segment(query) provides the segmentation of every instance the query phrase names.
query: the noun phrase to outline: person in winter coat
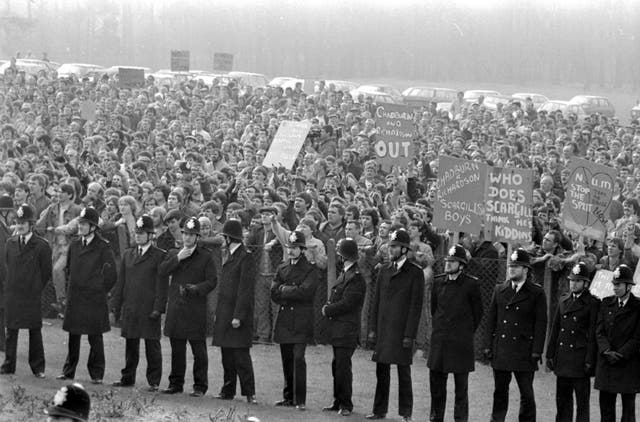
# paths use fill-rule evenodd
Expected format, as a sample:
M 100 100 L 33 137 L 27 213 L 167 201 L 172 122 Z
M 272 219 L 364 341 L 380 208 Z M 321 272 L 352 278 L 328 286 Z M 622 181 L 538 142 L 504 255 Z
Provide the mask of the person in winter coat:
M 164 334 L 170 338 L 171 350 L 171 369 L 168 388 L 162 391 L 166 394 L 175 394 L 183 392 L 184 380 L 186 368 L 186 343 L 189 342 L 194 356 L 193 367 L 194 376 L 193 397 L 202 397 L 208 389 L 208 359 L 206 342 L 207 295 L 216 287 L 217 281 L 216 268 L 211 251 L 196 244 L 200 233 L 200 224 L 197 218 L 189 217 L 184 223 L 182 230 L 183 248 L 170 250 L 160 266 L 160 276 L 171 276 L 168 294 L 167 314 L 165 321 Z
M 348 416 L 353 412 L 352 391 L 352 356 L 359 342 L 361 311 L 366 291 L 366 285 L 364 279 L 360 273 L 357 262 L 359 258 L 357 243 L 352 239 L 348 238 L 339 240 L 336 253 L 339 259 L 343 261 L 342 270 L 338 277 L 327 302 L 322 308 L 321 313 L 328 321 L 329 340 L 333 350 L 332 368 L 334 402 L 322 410 L 326 411 L 334 411 L 343 416 Z
M 29 329 L 29 364 L 34 375 L 39 378 L 44 378 L 45 364 L 45 357 L 41 330 L 42 326 L 41 303 L 42 291 L 51 278 L 52 270 L 52 255 L 50 246 L 46 240 L 32 232 L 36 216 L 33 208 L 29 205 L 23 204 L 16 211 L 17 216 L 15 228 L 15 235 L 7 240 L 5 253 L 6 275 L 4 292 L 6 324 L 6 346 L 5 361 L 0 368 L 0 374 L 15 374 L 18 333 L 20 329 Z
M 236 381 L 240 379 L 241 394 L 246 397 L 248 403 L 255 404 L 255 378 L 250 353 L 250 348 L 252 344 L 253 332 L 255 273 L 253 258 L 247 251 L 242 243 L 243 235 L 241 223 L 237 220 L 229 220 L 224 223 L 222 231 L 226 246 L 224 250 L 221 278 L 218 287 L 218 302 L 213 333 L 213 345 L 221 347 L 221 353 L 223 369 L 223 385 L 217 398 L 225 400 L 232 400 L 236 393 Z
M 484 351 L 485 357 L 490 360 L 493 368 L 495 386 L 491 421 L 504 422 L 508 408 L 509 386 L 512 376 L 515 376 L 521 394 L 519 422 L 534 422 L 536 418 L 536 406 L 533 387 L 534 374 L 538 367 L 544 347 L 547 323 L 547 311 L 545 294 L 542 287 L 526 279 L 531 268 L 529 253 L 523 249 L 516 249 L 510 257 L 507 281 L 496 286 L 492 297 L 487 322 L 486 345 Z
M 399 391 L 399 413 L 404 421 L 411 421 L 413 402 L 411 371 L 415 340 L 422 311 L 424 292 L 424 277 L 422 269 L 407 259 L 407 254 L 410 250 L 410 236 L 405 230 L 401 229 L 391 233 L 389 247 L 391 262 L 383 267 L 379 273 L 370 315 L 368 341 L 374 348 L 372 359 L 376 364 L 376 388 L 372 414 L 366 415 L 367 419 L 384 419 L 388 411 L 390 372 L 390 365 L 397 364 Z
M 464 247 L 458 244 L 451 248 L 445 260 L 445 273 L 441 276 L 436 277 L 431 298 L 431 311 L 433 318 L 433 327 L 428 361 L 431 398 L 430 420 L 436 422 L 444 422 L 447 378 L 449 373 L 453 373 L 455 384 L 454 420 L 461 422 L 469 420 L 468 400 L 468 380 L 469 372 L 473 371 L 475 358 L 474 347 L 474 334 L 480 323 L 483 313 L 481 297 L 477 279 L 463 271 L 468 264 L 467 253 Z
M 159 266 L 164 260 L 166 253 L 153 245 L 154 227 L 152 218 L 146 214 L 137 219 L 134 238 L 137 246 L 124 251 L 112 302 L 112 306 L 116 320 L 120 320 L 121 336 L 126 339 L 125 346 L 125 366 L 121 373 L 121 379 L 112 384 L 117 387 L 134 386 L 136 378 L 136 372 L 139 361 L 140 339 L 144 339 L 147 364 L 146 376 L 149 386 L 148 390 L 152 392 L 158 391 L 162 375 L 161 332 L 161 316 L 165 311 L 167 299 L 168 279 L 166 275 L 160 275 Z
M 599 300 L 587 290 L 592 277 L 588 265 L 580 261 L 573 267 L 569 276 L 570 284 L 570 292 L 564 295 L 560 299 L 549 337 L 546 355 L 547 367 L 556 374 L 556 394 L 557 422 L 573 422 L 574 406 L 574 393 L 576 405 L 576 422 L 588 422 L 590 413 L 589 401 L 591 389 L 590 384 L 590 378 L 595 372 L 595 367 L 597 356 L 597 346 L 595 337 L 597 316 L 599 307 Z
M 304 235 L 300 231 L 295 231 L 290 234 L 286 247 L 288 260 L 279 267 L 271 289 L 271 299 L 280 306 L 275 324 L 274 341 L 280 345 L 285 383 L 283 391 L 283 400 L 277 402 L 275 406 L 295 406 L 299 410 L 306 410 L 306 369 L 305 352 L 307 344 L 313 342 L 314 332 L 314 313 L 313 306 L 315 293 L 319 279 L 317 267 L 308 262 L 304 254 L 306 243 Z
M 602 422 L 616 422 L 616 396 L 620 393 L 622 404 L 622 416 L 621 421 L 635 421 L 635 398 L 640 389 L 640 299 L 631 293 L 634 282 L 632 269 L 624 264 L 616 268 L 613 279 L 614 295 L 604 298 L 601 304 L 598 316 L 596 330 L 596 338 L 598 349 L 598 359 L 597 363 L 594 388 L 600 391 L 599 396 L 600 413 Z
M 68 263 L 68 293 L 63 325 L 63 329 L 69 333 L 68 352 L 62 372 L 56 379 L 65 380 L 74 379 L 79 357 L 81 335 L 88 335 L 90 350 L 88 361 L 88 369 L 92 384 L 102 384 L 105 368 L 103 333 L 110 331 L 108 299 L 108 294 L 117 281 L 117 274 L 113 252 L 106 241 L 98 234 L 99 216 L 94 208 L 86 208 L 81 211 L 77 222 L 78 238 L 70 244 Z

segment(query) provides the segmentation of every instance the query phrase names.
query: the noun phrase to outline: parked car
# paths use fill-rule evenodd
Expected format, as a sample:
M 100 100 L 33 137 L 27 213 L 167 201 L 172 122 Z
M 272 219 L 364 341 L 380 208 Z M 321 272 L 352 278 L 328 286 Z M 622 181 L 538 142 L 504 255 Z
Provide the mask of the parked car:
M 403 91 L 402 95 L 404 103 L 413 106 L 427 106 L 432 102 L 453 102 L 456 98 L 458 91 L 453 89 L 445 88 L 421 87 L 410 87 Z
M 513 98 L 509 96 L 497 95 L 489 95 L 484 98 L 483 105 L 487 109 L 491 111 L 495 111 L 498 109 L 498 105 L 501 104 L 505 106 L 509 105 L 513 100 Z
M 554 113 L 552 112 L 560 111 L 564 114 L 567 109 L 568 101 L 556 100 L 549 100 L 536 109 L 538 112 L 543 111 L 547 112 L 547 114 Z
M 275 87 L 281 87 L 285 89 L 289 87 L 293 89 L 298 81 L 304 85 L 304 80 L 302 79 L 291 77 L 276 77 L 271 80 L 268 84 L 268 86 Z
M 511 98 L 521 101 L 523 107 L 524 109 L 524 103 L 527 98 L 531 98 L 535 108 L 537 109 L 545 103 L 549 101 L 547 97 L 541 94 L 529 93 L 514 93 Z
M 78 78 L 82 78 L 87 75 L 91 72 L 97 71 L 103 69 L 103 67 L 99 65 L 92 64 L 74 63 L 65 63 L 60 66 L 57 71 L 59 78 L 67 78 L 73 75 Z
M 359 90 L 359 96 L 361 93 L 366 101 L 366 97 L 371 97 L 374 104 L 381 104 L 385 103 L 390 104 L 402 104 L 402 102 L 397 100 L 394 96 L 385 93 L 374 91 Z M 355 98 L 357 101 L 357 96 Z
M 48 62 L 40 60 L 32 59 L 17 59 L 16 62 L 16 67 L 18 71 L 22 71 L 29 75 L 33 75 L 37 74 L 41 71 L 49 72 L 54 71 L 58 68 L 57 67 Z M 0 74 L 4 74 L 5 70 L 10 66 L 11 62 L 8 61 L 0 66 Z
M 336 92 L 340 91 L 345 92 L 349 92 L 357 88 L 359 84 L 352 82 L 340 80 L 324 80 L 326 87 L 331 87 L 333 85 Z M 315 85 L 318 86 L 319 82 L 318 80 Z
M 141 69 L 144 71 L 145 77 L 153 73 L 152 69 L 147 67 L 133 66 L 117 65 L 119 66 L 112 66 L 108 68 L 101 70 L 95 72 L 110 75 L 116 74 L 118 73 L 120 68 L 135 69 Z
M 574 96 L 569 102 L 569 105 L 575 105 L 581 108 L 585 114 L 589 116 L 596 113 L 611 118 L 615 116 L 615 109 L 613 105 L 606 97 L 585 95 Z
M 501 96 L 500 92 L 489 90 L 467 90 L 464 94 L 463 100 L 469 104 L 476 103 L 480 97 L 495 96 Z
M 390 96 L 394 99 L 395 103 L 400 104 L 403 102 L 402 93 L 398 90 L 390 85 L 378 84 L 374 84 L 370 85 L 363 85 L 351 91 L 350 93 L 355 100 L 361 93 L 371 95 L 371 93 L 385 94 Z
M 264 74 L 247 72 L 233 71 L 226 74 L 230 77 L 238 80 L 241 87 L 242 86 L 250 86 L 254 88 L 267 86 L 268 82 L 266 77 Z
M 210 73 L 202 73 L 193 77 L 193 80 L 202 81 L 206 85 L 210 87 L 214 84 L 225 86 L 233 79 L 229 77 L 228 74 Z

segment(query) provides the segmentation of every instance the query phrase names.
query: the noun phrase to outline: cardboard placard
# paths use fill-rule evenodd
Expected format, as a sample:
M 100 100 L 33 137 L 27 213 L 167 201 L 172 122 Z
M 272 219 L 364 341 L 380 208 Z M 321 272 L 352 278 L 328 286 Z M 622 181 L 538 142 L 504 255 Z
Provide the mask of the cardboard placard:
M 96 105 L 94 101 L 86 100 L 81 103 L 80 108 L 80 117 L 87 121 L 94 121 L 96 116 Z
M 486 211 L 485 240 L 490 240 L 511 243 L 531 242 L 533 177 L 533 170 L 514 168 L 489 167 L 486 189 Z
M 613 271 L 612 271 L 602 269 L 597 271 L 589 288 L 590 292 L 595 296 L 601 299 L 605 297 L 611 296 L 614 294 L 612 281 L 614 277 Z M 638 274 L 638 265 L 634 274 L 634 280 L 636 283 L 632 288 L 632 292 L 636 297 L 640 297 L 640 284 L 636 281 L 636 277 Z
M 607 231 L 606 226 L 616 178 L 616 172 L 614 168 L 602 165 L 580 158 L 572 158 L 569 164 L 570 175 L 563 207 L 562 217 L 564 226 L 569 230 L 592 239 L 604 241 Z
M 378 131 L 374 148 L 376 154 L 377 160 L 382 166 L 383 170 L 388 170 L 393 166 L 407 166 L 409 162 L 413 160 L 413 140 L 415 131 L 413 119 L 413 113 L 409 106 L 389 104 L 378 105 L 375 112 L 375 120 Z
M 171 71 L 178 72 L 189 72 L 190 66 L 190 50 L 171 50 Z
M 439 160 L 437 185 L 437 197 L 434 207 L 433 225 L 437 227 L 450 230 L 456 232 L 479 233 L 485 224 L 486 204 L 485 196 L 488 166 L 483 163 L 446 156 L 442 156 Z
M 228 72 L 232 71 L 233 67 L 233 62 L 234 58 L 233 54 L 227 53 L 214 53 L 213 64 L 213 70 L 216 71 Z
M 294 121 L 283 121 L 280 125 L 277 131 L 270 147 L 263 161 L 262 165 L 268 168 L 275 165 L 277 167 L 284 166 L 287 170 L 291 170 L 303 145 L 312 125 L 310 121 L 304 121 L 300 122 Z
M 145 83 L 144 69 L 126 68 L 122 67 L 118 69 L 118 82 L 120 88 L 139 88 L 144 87 Z

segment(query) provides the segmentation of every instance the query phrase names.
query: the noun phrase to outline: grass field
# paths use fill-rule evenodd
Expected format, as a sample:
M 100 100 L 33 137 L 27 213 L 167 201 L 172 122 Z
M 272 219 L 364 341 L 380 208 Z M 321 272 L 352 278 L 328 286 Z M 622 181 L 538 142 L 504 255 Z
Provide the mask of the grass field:
M 146 386 L 144 354 L 141 350 L 141 364 L 138 369 L 137 388 L 114 389 L 108 385 L 119 379 L 120 370 L 124 365 L 124 340 L 119 337 L 119 328 L 104 335 L 107 361 L 104 387 L 90 384 L 86 366 L 88 346 L 84 336 L 76 381 L 81 383 L 91 392 L 93 404 L 91 421 L 244 421 L 248 415 L 256 417 L 262 422 L 308 421 L 315 422 L 336 420 L 338 415 L 325 413 L 320 410 L 332 401 L 332 382 L 330 370 L 331 348 L 324 346 L 309 347 L 307 351 L 308 381 L 307 412 L 272 407 L 273 403 L 280 399 L 283 384 L 279 348 L 275 345 L 257 345 L 252 348 L 252 356 L 255 370 L 258 405 L 247 405 L 242 396 L 231 402 L 217 400 L 211 397 L 217 393 L 222 383 L 222 373 L 219 348 L 209 347 L 209 392 L 202 398 L 192 398 L 185 394 L 169 396 L 144 392 Z M 14 376 L 3 375 L 0 379 L 0 421 L 31 421 L 44 420 L 42 413 L 46 403 L 65 382 L 54 380 L 60 372 L 66 355 L 66 332 L 62 331 L 60 320 L 46 320 L 43 332 L 47 362 L 46 379 L 42 380 L 33 377 L 27 363 L 27 331 L 20 332 L 17 372 Z M 347 420 L 362 421 L 371 409 L 375 387 L 375 364 L 370 360 L 371 352 L 358 350 L 354 357 L 354 414 Z M 470 421 L 488 421 L 492 403 L 493 380 L 490 368 L 478 364 L 476 370 L 470 377 Z M 414 392 L 414 421 L 427 421 L 429 405 L 428 372 L 425 359 L 417 352 L 412 371 Z M 536 375 L 534 384 L 536 395 L 539 421 L 552 421 L 555 417 L 555 375 L 540 370 Z M 519 396 L 513 380 L 510 398 L 508 421 L 517 421 Z M 399 420 L 397 413 L 397 385 L 392 374 L 389 420 Z M 161 388 L 166 387 L 170 360 L 170 347 L 167 339 L 163 337 L 164 372 Z M 592 392 L 591 411 L 593 420 L 599 420 L 597 392 Z M 191 361 L 189 359 L 185 392 L 191 392 Z M 446 420 L 452 420 L 453 396 L 449 394 Z M 451 378 L 448 391 L 454 390 Z

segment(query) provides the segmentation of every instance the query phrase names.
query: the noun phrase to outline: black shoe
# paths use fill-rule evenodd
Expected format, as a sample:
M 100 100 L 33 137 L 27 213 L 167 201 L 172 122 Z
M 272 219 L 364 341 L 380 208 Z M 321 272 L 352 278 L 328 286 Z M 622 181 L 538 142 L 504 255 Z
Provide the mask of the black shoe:
M 162 393 L 165 394 L 174 394 L 183 393 L 183 389 L 181 388 L 175 387 L 171 387 L 171 386 L 166 389 L 162 390 Z
M 247 403 L 252 404 L 257 404 L 257 401 L 255 397 L 256 396 L 250 395 L 246 397 Z
M 332 411 L 336 412 L 340 410 L 339 406 L 333 404 L 329 406 L 323 408 L 322 411 L 326 412 L 330 412 Z
M 338 411 L 338 415 L 343 416 L 350 416 L 352 413 L 352 411 L 347 409 L 341 409 Z
M 299 404 L 295 406 L 296 408 L 296 410 L 303 411 L 307 410 L 306 409 L 306 408 L 305 404 Z
M 13 371 L 3 368 L 0 368 L 0 374 L 5 375 L 15 374 L 15 370 Z
M 57 380 L 73 380 L 73 377 L 70 377 L 64 374 L 61 374 L 56 377 Z
M 226 395 L 221 393 L 213 397 L 220 400 L 233 400 L 234 398 L 234 396 Z
M 294 405 L 292 401 L 284 399 L 284 400 L 279 401 L 274 404 L 276 406 L 289 407 L 293 407 Z
M 366 414 L 365 419 L 372 420 L 377 420 L 384 419 L 386 418 L 386 414 L 379 414 L 373 413 L 368 415 L 367 416 Z
M 158 392 L 159 390 L 159 386 L 157 385 L 150 385 L 147 389 L 148 392 Z
M 195 397 L 199 398 L 204 396 L 206 394 L 203 391 L 199 390 L 195 390 L 189 394 L 191 397 Z
M 111 386 L 116 387 L 133 387 L 134 385 L 134 383 L 128 383 L 121 381 L 117 381 L 111 384 L 113 385 Z
M 45 378 L 45 376 L 44 372 L 37 372 L 39 373 L 35 373 L 34 375 L 36 378 L 43 379 Z
M 92 380 L 90 382 L 95 385 L 101 385 L 103 384 L 103 380 L 101 379 L 97 379 L 98 378 L 94 379 L 90 379 Z

